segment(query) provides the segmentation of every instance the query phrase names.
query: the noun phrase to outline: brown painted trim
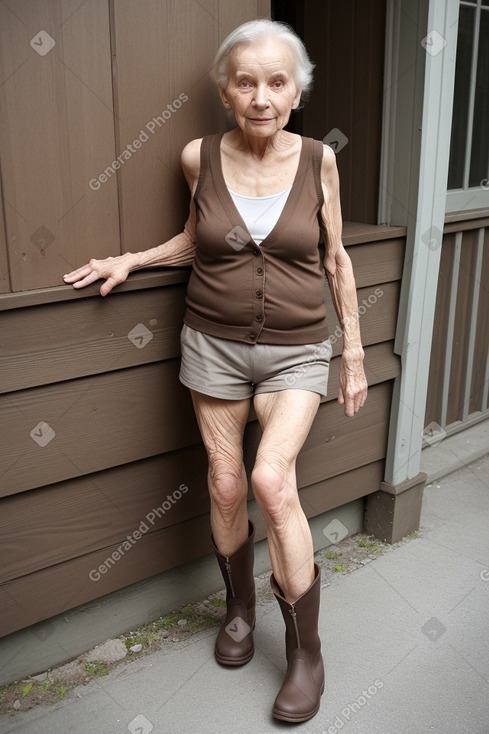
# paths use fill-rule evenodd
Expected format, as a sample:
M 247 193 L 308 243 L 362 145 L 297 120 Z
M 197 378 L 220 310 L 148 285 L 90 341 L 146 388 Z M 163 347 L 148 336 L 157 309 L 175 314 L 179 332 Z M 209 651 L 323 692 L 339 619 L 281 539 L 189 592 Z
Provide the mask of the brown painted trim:
M 396 496 L 399 495 L 416 486 L 427 479 L 427 475 L 421 472 L 419 474 L 412 478 L 407 479 L 400 483 L 396 485 L 394 485 L 384 481 L 381 482 L 380 486 L 380 490 Z
M 0 311 L 42 305 L 49 303 L 75 300 L 99 295 L 100 281 L 80 290 L 76 290 L 71 286 L 63 285 L 47 288 L 0 295 Z M 123 292 L 160 287 L 177 283 L 187 282 L 191 270 L 176 268 L 149 270 L 131 274 L 130 278 L 124 283 L 116 287 L 118 292 Z
M 353 222 L 345 222 L 343 228 L 343 234 L 342 239 L 345 246 L 389 239 L 393 239 L 406 236 L 407 228 L 403 226 L 392 226 L 376 225 Z
M 459 210 L 461 211 L 447 213 L 445 216 L 445 225 L 453 222 L 463 222 L 475 220 L 478 220 L 489 217 L 489 208 L 480 208 L 482 209 L 466 210 Z M 485 226 L 479 222 L 476 227 Z

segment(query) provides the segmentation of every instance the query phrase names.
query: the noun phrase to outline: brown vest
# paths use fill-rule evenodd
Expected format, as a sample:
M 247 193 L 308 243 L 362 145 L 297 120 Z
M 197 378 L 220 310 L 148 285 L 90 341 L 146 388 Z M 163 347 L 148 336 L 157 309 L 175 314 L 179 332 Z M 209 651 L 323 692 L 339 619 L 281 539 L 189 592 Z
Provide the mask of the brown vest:
M 252 344 L 257 342 L 283 345 L 322 342 L 328 335 L 324 297 L 325 276 L 318 218 L 323 201 L 320 177 L 323 143 L 309 138 L 302 138 L 302 148 L 297 172 L 282 213 L 274 228 L 259 247 L 251 238 L 226 186 L 222 172 L 220 150 L 221 134 L 204 137 L 202 141 L 200 177 L 194 197 L 197 213 L 196 239 L 197 249 L 187 290 L 185 324 L 199 331 L 215 336 Z

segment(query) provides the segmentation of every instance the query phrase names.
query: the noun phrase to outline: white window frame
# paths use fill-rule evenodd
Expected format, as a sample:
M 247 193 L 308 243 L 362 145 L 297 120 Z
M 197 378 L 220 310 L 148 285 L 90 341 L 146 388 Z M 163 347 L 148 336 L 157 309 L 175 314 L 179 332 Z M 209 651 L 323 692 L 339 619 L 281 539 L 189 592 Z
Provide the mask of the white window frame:
M 473 8 L 476 12 L 474 34 L 474 42 L 472 52 L 468 118 L 464 171 L 464 186 L 461 188 L 448 190 L 446 198 L 446 212 L 453 212 L 463 210 L 470 210 L 489 207 L 489 160 L 487 177 L 481 181 L 478 187 L 468 187 L 472 143 L 472 133 L 475 97 L 475 86 L 478 59 L 481 11 L 489 13 L 489 5 L 482 5 L 481 0 L 474 2 L 468 2 L 464 0 L 460 0 L 460 5 Z

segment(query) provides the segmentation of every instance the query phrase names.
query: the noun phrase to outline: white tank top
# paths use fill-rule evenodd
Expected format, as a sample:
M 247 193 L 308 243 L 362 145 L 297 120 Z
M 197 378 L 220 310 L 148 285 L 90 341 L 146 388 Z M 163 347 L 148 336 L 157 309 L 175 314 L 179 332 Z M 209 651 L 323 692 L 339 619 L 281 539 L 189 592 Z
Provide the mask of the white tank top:
M 247 227 L 249 233 L 256 244 L 259 246 L 272 230 L 279 219 L 288 196 L 291 190 L 292 186 L 285 190 L 271 196 L 255 197 L 243 196 L 228 189 L 231 195 L 235 205 Z

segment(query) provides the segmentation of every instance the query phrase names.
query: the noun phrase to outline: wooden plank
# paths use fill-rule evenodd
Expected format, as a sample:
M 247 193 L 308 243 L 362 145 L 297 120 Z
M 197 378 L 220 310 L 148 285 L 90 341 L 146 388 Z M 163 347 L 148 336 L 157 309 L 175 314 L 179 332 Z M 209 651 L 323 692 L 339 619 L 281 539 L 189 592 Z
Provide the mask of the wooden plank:
M 0 397 L 0 432 L 2 436 L 1 475 L 0 495 L 7 495 L 75 477 L 191 445 L 200 439 L 188 390 L 178 380 L 179 360 L 175 359 L 53 385 L 13 393 Z
M 190 0 L 146 0 L 143 13 L 140 5 L 130 0 L 119 0 L 114 3 L 113 30 L 117 52 L 116 94 L 118 106 L 116 119 L 118 146 L 121 151 L 142 133 L 142 144 L 119 171 L 122 243 L 123 251 L 143 250 L 167 240 L 182 229 L 188 213 L 189 193 L 181 170 L 179 157 L 184 145 L 192 139 L 214 131 L 217 126 L 218 100 L 208 75 L 217 46 L 218 8 L 217 0 L 201 3 Z
M 116 543 L 100 550 L 38 571 L 2 584 L 0 588 L 0 605 L 3 611 L 0 623 L 0 637 L 73 608 L 79 605 L 163 571 L 200 557 L 212 551 L 209 538 L 210 534 L 209 516 L 205 514 L 190 520 L 158 531 L 141 533 L 141 537 L 118 552 L 121 543 Z M 350 499 L 355 499 L 378 489 L 383 462 L 377 462 L 303 489 L 300 494 L 306 515 L 311 517 L 341 504 Z M 257 541 L 265 536 L 264 522 L 260 519 L 257 523 Z M 112 556 L 117 551 L 116 561 Z M 102 565 L 104 573 L 99 570 Z
M 425 426 L 434 421 L 441 425 L 442 421 L 442 407 L 444 380 L 444 372 L 446 364 L 446 351 L 448 328 L 448 323 L 455 240 L 455 234 L 444 234 L 442 248 L 438 281 L 431 353 L 425 417 Z
M 13 391 L 111 371 L 179 356 L 180 352 L 179 338 L 185 307 L 185 284 L 132 292 L 114 293 L 104 300 L 98 296 L 87 299 L 49 304 L 36 308 L 9 310 L 2 316 L 2 355 L 0 359 L 0 394 Z M 397 307 L 397 286 L 387 288 L 383 285 L 359 290 L 360 308 L 366 312 L 362 315 L 362 331 L 365 344 L 387 340 L 393 337 Z M 338 322 L 327 291 L 329 313 L 334 315 L 329 329 L 333 335 Z M 362 283 L 369 278 L 370 268 L 368 259 Z M 341 341 L 335 340 L 335 353 L 339 352 Z
M 489 225 L 489 207 L 469 210 L 463 210 L 455 212 L 447 212 L 445 216 L 445 225 L 446 231 L 461 231 L 466 228 L 477 228 L 484 227 Z
M 477 326 L 472 381 L 470 395 L 470 413 L 487 410 L 489 406 L 484 403 L 485 383 L 485 377 L 487 373 L 487 365 L 489 357 L 489 291 L 487 287 L 489 280 L 489 228 L 487 228 L 484 235 L 483 256 L 481 272 L 477 274 L 481 284 L 477 317 Z
M 10 282 L 7 245 L 5 222 L 3 207 L 2 180 L 0 176 L 0 294 L 10 292 Z M 1 22 L 2 11 L 0 8 L 0 24 Z
M 62 274 L 102 252 L 107 256 L 120 253 L 117 196 L 114 178 L 96 191 L 88 183 L 113 160 L 114 152 L 110 41 L 107 4 L 92 0 L 84 3 L 72 0 L 41 0 L 35 3 L 12 3 L 2 25 L 2 58 L 13 57 L 7 66 L 12 72 L 0 87 L 1 122 L 4 133 L 0 142 L 6 221 L 12 288 L 16 291 L 47 287 L 62 283 Z M 50 49 L 43 56 L 35 50 Z
M 301 489 L 300 496 L 302 506 L 307 517 L 313 517 L 371 493 L 378 489 L 383 479 L 384 461 L 381 459 L 369 464 L 361 466 L 344 473 L 333 476 Z
M 130 545 L 130 550 L 125 549 L 121 543 L 42 570 L 36 573 L 0 585 L 0 605 L 2 612 L 0 623 L 0 635 L 4 635 L 67 610 L 160 572 L 183 564 L 211 551 L 209 517 L 203 516 L 181 524 L 175 525 L 155 533 L 144 533 Z M 114 562 L 112 554 L 120 548 L 118 561 Z M 104 574 L 96 573 L 103 563 L 106 570 Z
M 263 13 L 270 3 L 250 1 L 231 4 L 225 0 L 209 0 L 205 3 L 188 0 L 146 1 L 144 14 L 132 0 L 119 0 L 114 4 L 113 29 L 117 51 L 117 133 L 120 151 L 142 131 L 144 143 L 119 172 L 122 243 L 123 252 L 145 249 L 168 239 L 181 230 L 188 212 L 189 193 L 181 171 L 180 156 L 182 149 L 190 140 L 218 131 L 227 121 L 210 72 L 219 44 L 229 32 L 242 22 L 255 18 L 258 6 Z
M 405 239 L 406 235 L 406 227 L 398 226 L 393 226 L 377 225 L 360 222 L 343 221 L 343 242 L 346 246 L 363 243 L 380 241 L 386 239 L 397 239 L 401 238 Z
M 188 391 L 178 381 L 179 359 L 173 359 L 102 374 L 11 393 L 0 397 L 0 429 L 4 437 L 0 468 L 2 475 L 1 495 L 7 495 L 140 459 L 194 443 L 198 436 Z M 384 331 L 393 338 L 393 326 L 387 319 Z M 369 367 L 374 378 L 379 369 L 378 360 Z M 332 377 L 332 385 L 336 386 L 336 378 Z M 378 325 L 383 326 L 381 319 L 377 318 Z
M 185 307 L 185 284 L 162 288 L 126 293 L 114 293 L 104 300 L 99 296 L 89 299 L 5 312 L 2 317 L 2 355 L 0 359 L 1 393 L 67 380 L 180 356 L 180 335 Z
M 143 522 L 151 533 L 208 512 L 207 481 L 207 459 L 201 442 L 195 445 L 146 460 L 110 469 L 5 498 L 0 503 L 0 535 L 4 547 L 0 583 L 120 542 Z M 343 407 L 335 402 L 322 404 L 298 462 L 298 484 L 300 488 L 384 457 L 385 435 L 390 403 L 390 382 L 371 388 L 366 410 L 353 419 L 345 418 Z M 261 434 L 258 422 L 254 420 L 247 426 L 244 445 L 246 464 L 250 473 Z M 374 346 L 380 360 L 382 350 Z M 183 494 L 179 488 L 183 485 L 187 488 Z
M 311 484 L 372 462 L 385 457 L 386 443 L 390 410 L 392 385 L 388 383 L 383 383 L 371 389 L 368 399 L 368 405 L 353 418 L 347 418 L 344 414 L 344 407 L 335 402 L 326 406 L 321 405 L 313 427 L 298 458 L 297 465 L 298 485 L 302 487 Z
M 147 527 L 146 532 L 155 532 L 209 512 L 207 484 L 207 459 L 204 446 L 200 443 L 193 446 L 150 459 L 111 469 L 2 499 L 0 506 L 0 532 L 2 551 L 1 583 L 86 554 L 118 544 L 143 525 Z
M 356 284 L 357 288 L 375 285 L 401 279 L 405 248 L 405 238 L 398 238 L 391 240 L 386 240 L 348 247 L 347 251 L 352 260 Z
M 270 0 L 257 0 L 256 5 L 256 11 L 257 17 L 264 18 L 271 18 L 271 4 Z
M 399 299 L 399 281 L 358 289 L 357 294 L 359 308 L 362 342 L 364 346 L 390 340 L 395 336 Z M 333 353 L 336 357 L 342 350 L 342 337 L 338 319 L 332 303 L 328 286 L 325 291 L 325 298 L 329 331 L 333 345 Z
M 33 289 L 26 292 L 11 293 L 0 295 L 0 312 L 35 306 L 86 299 L 96 296 L 101 299 L 99 291 L 102 281 L 97 282 L 82 289 L 75 289 L 71 286 L 66 285 L 42 289 Z M 162 267 L 132 273 L 128 279 L 113 290 L 112 294 L 155 288 L 181 283 L 187 283 L 190 271 L 189 267 L 182 268 Z
M 471 315 L 473 276 L 476 252 L 477 230 L 468 230 L 463 233 L 461 250 L 456 309 L 455 316 L 449 385 L 449 391 L 447 415 L 447 425 L 463 419 L 463 411 L 465 395 L 465 375 L 470 331 L 469 322 Z

